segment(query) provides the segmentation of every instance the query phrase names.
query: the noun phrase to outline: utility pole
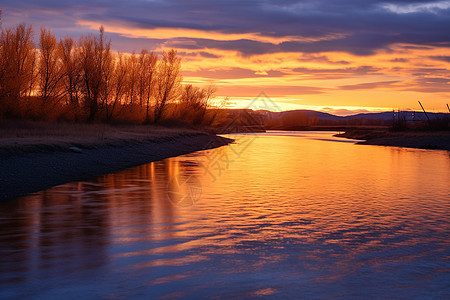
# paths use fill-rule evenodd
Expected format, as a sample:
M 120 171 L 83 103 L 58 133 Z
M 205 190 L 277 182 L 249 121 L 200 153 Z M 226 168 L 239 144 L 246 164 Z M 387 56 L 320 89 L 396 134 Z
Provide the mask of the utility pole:
M 420 101 L 417 102 L 419 103 L 421 107 L 424 112 L 429 124 L 431 125 L 431 121 L 427 113 L 422 105 Z

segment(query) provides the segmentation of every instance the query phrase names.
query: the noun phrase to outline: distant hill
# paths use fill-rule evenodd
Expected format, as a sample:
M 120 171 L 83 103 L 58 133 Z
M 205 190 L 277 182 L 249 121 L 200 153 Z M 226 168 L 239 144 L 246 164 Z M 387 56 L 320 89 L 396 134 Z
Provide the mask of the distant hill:
M 311 110 L 291 110 L 293 111 L 273 112 L 262 112 L 266 116 L 265 125 L 266 129 L 293 130 L 297 130 L 319 126 L 382 126 L 386 127 L 392 125 L 393 118 L 399 118 L 399 113 L 390 111 L 386 112 L 368 113 L 363 113 L 347 116 L 338 116 L 328 113 Z M 426 121 L 426 117 L 423 112 L 411 111 L 400 112 L 401 118 L 408 121 Z M 429 119 L 436 119 L 443 118 L 449 115 L 444 113 L 428 113 Z
M 335 121 L 361 118 L 374 119 L 393 120 L 393 111 L 382 112 L 366 113 L 361 113 L 353 115 L 345 116 L 339 116 L 328 113 L 318 111 L 310 110 L 289 110 L 291 111 L 273 112 L 267 112 L 272 117 L 277 118 L 285 116 L 301 116 L 305 115 L 311 117 L 317 117 L 321 120 L 331 120 Z M 407 120 L 426 120 L 425 112 L 413 111 L 400 111 L 405 116 Z M 431 118 L 441 118 L 450 114 L 446 113 L 436 113 L 428 112 L 428 116 Z M 398 112 L 394 112 L 396 116 Z
M 348 116 L 344 118 L 351 119 L 358 118 L 377 119 L 392 120 L 393 118 L 393 111 L 388 111 L 390 112 L 368 113 L 364 113 Z M 413 120 L 426 120 L 426 117 L 424 112 L 412 111 L 401 111 L 400 113 L 408 120 L 412 121 Z M 435 118 L 441 118 L 449 114 L 444 113 L 433 113 L 429 112 L 428 115 L 430 119 Z M 398 112 L 394 112 L 396 116 L 397 117 Z
M 346 130 L 354 128 L 357 129 L 385 129 L 393 126 L 399 122 L 404 126 L 406 121 L 415 128 L 419 128 L 428 122 L 424 113 L 415 111 L 393 112 L 362 113 L 348 116 L 339 116 L 324 112 L 309 110 L 295 110 L 279 112 L 275 112 L 264 110 L 254 111 L 250 109 L 228 109 L 224 110 L 218 110 L 219 114 L 215 121 L 217 127 L 224 127 L 226 132 L 252 132 L 262 130 Z M 428 113 L 429 118 L 445 125 L 450 114 L 446 113 Z M 396 123 L 393 122 L 395 117 Z
M 288 111 L 280 112 L 281 116 L 284 117 L 286 116 L 291 117 L 300 116 L 305 115 L 309 117 L 316 117 L 320 120 L 329 120 L 336 121 L 341 120 L 344 118 L 343 117 L 323 112 L 316 111 L 312 110 L 291 110 L 293 111 Z

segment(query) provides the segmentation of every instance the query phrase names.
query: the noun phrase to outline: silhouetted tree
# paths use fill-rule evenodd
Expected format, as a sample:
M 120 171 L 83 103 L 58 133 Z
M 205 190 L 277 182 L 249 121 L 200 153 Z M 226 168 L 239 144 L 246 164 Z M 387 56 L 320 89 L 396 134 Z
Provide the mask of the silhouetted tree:
M 193 122 L 195 124 L 200 124 L 204 122 L 205 116 L 207 109 L 210 104 L 210 99 L 211 101 L 213 97 L 217 90 L 216 86 L 212 85 L 210 85 L 205 89 L 203 89 L 203 96 L 200 100 L 198 104 L 197 104 L 199 112 Z
M 51 97 L 57 97 L 61 96 L 62 90 L 62 86 L 61 82 L 64 76 L 63 69 L 63 63 L 60 50 L 57 45 L 56 38 L 50 31 L 42 27 L 39 40 L 40 53 L 39 58 L 39 84 L 40 94 L 44 101 Z
M 159 62 L 158 69 L 157 89 L 154 115 L 154 119 L 157 123 L 161 118 L 162 114 L 166 107 L 167 103 L 171 102 L 177 99 L 180 93 L 180 86 L 181 78 L 180 71 L 181 65 L 180 59 L 177 55 L 176 50 L 172 49 L 168 51 L 163 51 L 161 61 Z
M 106 110 L 106 116 L 108 116 L 107 107 L 108 109 L 109 102 L 111 95 L 114 91 L 114 78 L 115 66 L 113 57 L 111 52 L 109 51 L 103 51 L 102 55 L 101 68 L 101 76 L 102 78 L 100 95 L 102 107 Z
M 191 122 L 194 124 L 201 124 L 204 118 L 207 107 L 209 101 L 212 97 L 215 91 L 215 89 L 212 85 L 205 89 L 203 88 L 196 87 L 190 84 L 184 85 L 181 96 L 180 101 L 179 115 L 187 121 Z
M 79 89 L 81 78 L 81 71 L 79 58 L 81 57 L 76 49 L 74 40 L 70 37 L 66 37 L 60 40 L 58 46 L 62 62 L 62 80 L 64 88 L 64 93 L 68 98 L 68 102 L 73 105 L 79 105 Z
M 140 122 L 158 121 L 168 112 L 174 113 L 171 117 L 179 117 L 196 124 L 205 123 L 205 118 L 213 122 L 216 118 L 216 110 L 206 118 L 209 103 L 215 92 L 215 87 L 199 88 L 191 85 L 181 86 L 181 61 L 174 49 L 163 51 L 160 59 L 152 52 L 143 49 L 139 54 L 129 54 L 113 53 L 110 49 L 110 41 L 105 41 L 104 28 L 100 27 L 98 36 L 91 35 L 83 36 L 76 42 L 69 36 L 57 41 L 55 36 L 49 29 L 41 28 L 37 50 L 33 42 L 32 26 L 21 25 L 1 30 L 0 37 L 0 115 L 9 110 L 11 115 L 36 118 L 44 116 L 53 119 L 62 117 L 74 120 L 84 119 L 90 121 L 100 118 L 110 121 L 115 118 Z M 85 110 L 77 109 L 82 106 Z
M 135 104 L 137 90 L 139 71 L 139 64 L 135 52 L 131 52 L 133 53 L 127 58 L 127 69 L 128 67 L 127 76 L 127 101 L 129 105 L 131 105 Z
M 139 82 L 139 96 L 141 109 L 144 103 L 145 104 L 146 114 L 145 118 L 145 122 L 150 122 L 150 102 L 155 94 L 156 66 L 158 59 L 157 55 L 144 49 L 141 51 L 139 63 L 140 67 Z
M 106 108 L 106 117 L 107 121 L 111 120 L 115 112 L 121 101 L 126 95 L 126 87 L 127 71 L 128 71 L 127 67 L 127 63 L 124 58 L 123 54 L 119 54 L 114 61 L 114 70 L 112 78 L 112 87 L 111 98 Z
M 100 26 L 100 36 L 97 38 L 91 35 L 80 38 L 78 45 L 80 50 L 81 66 L 83 82 L 83 87 L 84 99 L 86 106 L 88 109 L 88 120 L 90 121 L 94 120 L 99 108 L 99 102 L 100 94 L 104 83 L 105 57 L 110 56 L 110 42 L 105 43 L 104 38 L 104 28 Z
M 7 29 L 2 31 L 0 38 L 0 97 L 6 97 L 17 98 L 21 96 L 25 96 L 30 89 L 30 85 L 33 81 L 35 61 L 35 50 L 33 40 L 33 34 L 32 27 L 22 24 L 13 29 Z

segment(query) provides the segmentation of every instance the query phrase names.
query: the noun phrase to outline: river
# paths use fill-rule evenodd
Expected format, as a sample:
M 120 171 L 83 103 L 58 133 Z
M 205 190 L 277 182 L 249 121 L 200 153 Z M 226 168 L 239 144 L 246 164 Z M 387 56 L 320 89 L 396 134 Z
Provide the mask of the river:
M 73 182 L 0 204 L 0 299 L 92 299 L 207 298 L 330 299 L 395 298 L 399 299 L 450 298 L 450 155 L 448 151 L 410 149 L 404 148 L 358 145 L 353 141 L 333 137 L 331 132 L 269 132 L 260 134 L 235 135 L 235 144 L 139 166 L 84 182 Z

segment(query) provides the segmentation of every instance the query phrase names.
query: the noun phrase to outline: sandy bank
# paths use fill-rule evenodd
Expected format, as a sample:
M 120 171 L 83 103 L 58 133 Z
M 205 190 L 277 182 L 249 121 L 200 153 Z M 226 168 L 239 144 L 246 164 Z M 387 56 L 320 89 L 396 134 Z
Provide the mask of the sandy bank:
M 0 201 L 9 199 L 35 192 L 64 183 L 75 181 L 85 180 L 131 167 L 170 157 L 181 155 L 201 150 L 222 146 L 231 142 L 232 140 L 208 134 L 196 132 L 185 133 L 151 138 L 134 139 L 126 141 L 118 139 L 110 143 L 90 144 L 86 147 L 79 143 L 80 149 L 73 149 L 79 152 L 68 150 L 68 145 L 61 145 L 60 141 L 53 146 L 49 146 L 42 142 L 26 146 L 18 144 L 8 147 L 4 147 L 0 155 Z M 17 152 L 13 153 L 14 148 Z
M 366 131 L 349 131 L 345 133 L 336 135 L 337 136 L 346 138 L 364 140 L 357 144 L 373 145 L 402 147 L 424 149 L 433 149 L 450 151 L 450 131 L 432 132 L 398 132 L 378 131 L 368 130 Z

